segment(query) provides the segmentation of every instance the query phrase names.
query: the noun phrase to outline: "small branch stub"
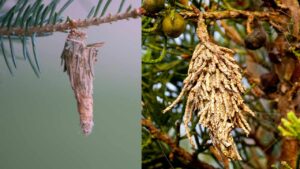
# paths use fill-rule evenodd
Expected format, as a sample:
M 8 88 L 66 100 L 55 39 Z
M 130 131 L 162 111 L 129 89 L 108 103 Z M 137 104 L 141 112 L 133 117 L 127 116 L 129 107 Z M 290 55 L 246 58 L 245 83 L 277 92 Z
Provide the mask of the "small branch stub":
M 93 121 L 93 89 L 94 69 L 94 65 L 96 61 L 96 57 L 98 52 L 97 48 L 102 46 L 104 43 L 97 43 L 89 45 L 86 45 L 86 33 L 79 31 L 75 29 L 72 29 L 69 34 L 67 38 L 63 52 L 61 57 L 64 67 L 64 71 L 67 71 L 71 85 L 75 95 L 77 101 L 77 105 L 78 111 L 80 115 L 80 124 L 84 135 L 89 135 L 91 132 L 94 124 Z

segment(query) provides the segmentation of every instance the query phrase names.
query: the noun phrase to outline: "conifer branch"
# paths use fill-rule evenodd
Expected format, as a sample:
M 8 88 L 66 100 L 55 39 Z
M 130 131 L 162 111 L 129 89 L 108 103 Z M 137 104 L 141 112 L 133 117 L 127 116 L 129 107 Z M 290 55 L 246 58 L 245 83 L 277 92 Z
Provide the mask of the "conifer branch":
M 24 36 L 29 36 L 35 33 L 37 34 L 35 35 L 39 35 L 47 33 L 56 32 L 60 31 L 61 32 L 72 29 L 73 28 L 83 28 L 91 26 L 100 25 L 100 24 L 109 23 L 117 21 L 122 20 L 133 18 L 137 18 L 137 17 L 141 16 L 141 11 L 138 7 L 138 9 L 134 9 L 130 11 L 126 11 L 126 12 L 120 14 L 110 15 L 110 14 L 105 17 L 96 17 L 88 19 L 80 20 L 81 19 L 68 21 L 64 23 L 53 24 L 49 24 L 41 26 L 36 26 L 28 27 L 27 30 L 23 28 L 17 27 L 19 28 L 13 28 L 9 29 L 5 28 L 0 28 L 0 35 L 7 35 Z

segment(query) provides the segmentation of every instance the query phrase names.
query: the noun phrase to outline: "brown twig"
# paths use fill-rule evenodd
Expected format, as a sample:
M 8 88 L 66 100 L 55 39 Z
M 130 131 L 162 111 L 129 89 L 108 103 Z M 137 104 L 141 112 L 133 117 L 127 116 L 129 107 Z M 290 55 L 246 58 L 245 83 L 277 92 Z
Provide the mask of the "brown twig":
M 177 146 L 176 144 L 167 134 L 163 133 L 156 128 L 149 119 L 142 119 L 141 121 L 142 125 L 148 129 L 152 136 L 161 141 L 162 141 L 168 145 L 169 145 L 172 150 L 177 156 L 181 158 L 185 161 L 192 165 L 202 169 L 214 169 L 214 167 L 197 159 L 196 159 L 188 152 L 182 148 Z
M 263 12 L 259 11 L 250 11 L 234 10 L 218 11 L 200 12 L 195 12 L 195 10 L 191 11 L 184 11 L 180 12 L 180 14 L 185 17 L 183 18 L 189 19 L 197 23 L 200 13 L 202 14 L 204 19 L 208 19 L 217 20 L 226 19 L 243 18 L 248 20 L 250 18 L 255 18 L 260 20 L 261 21 L 268 21 L 274 28 L 280 32 L 286 32 L 287 30 L 287 26 L 290 22 L 290 17 L 281 13 L 272 11 L 267 11 Z M 295 38 L 299 39 L 299 37 L 294 35 Z
M 38 35 L 45 33 L 55 32 L 60 31 L 64 31 L 69 30 L 75 27 L 76 28 L 83 28 L 95 25 L 101 25 L 99 24 L 109 23 L 121 20 L 133 18 L 136 18 L 142 14 L 142 13 L 139 7 L 138 9 L 134 9 L 130 11 L 119 14 L 113 15 L 109 14 L 109 15 L 103 18 L 101 17 L 96 17 L 89 19 L 79 20 L 81 19 L 75 20 L 70 21 L 72 22 L 67 22 L 56 24 L 49 24 L 42 26 L 38 26 L 28 27 L 26 31 L 24 28 L 22 28 L 18 27 L 9 29 L 5 28 L 0 28 L 0 35 L 15 35 L 19 36 L 28 35 L 33 35 L 31 34 L 35 33 Z
M 217 11 L 203 12 L 203 18 L 206 19 L 212 19 L 216 20 L 225 19 L 240 18 L 244 18 L 253 17 L 258 18 L 261 20 L 269 20 L 274 18 L 280 16 L 280 13 L 276 12 L 267 12 L 251 11 L 233 10 L 228 10 L 226 11 Z M 199 15 L 200 15 L 199 13 L 187 11 L 184 11 L 180 13 L 187 18 L 194 19 L 198 19 Z
M 217 159 L 218 161 L 222 161 L 224 166 L 224 169 L 229 169 L 229 166 L 230 162 L 228 158 L 222 154 L 219 150 L 212 146 L 210 146 L 209 149 L 212 153 Z
M 246 25 L 246 30 L 249 35 L 252 31 L 251 24 L 253 23 L 254 17 L 253 15 L 252 15 L 248 17 Z

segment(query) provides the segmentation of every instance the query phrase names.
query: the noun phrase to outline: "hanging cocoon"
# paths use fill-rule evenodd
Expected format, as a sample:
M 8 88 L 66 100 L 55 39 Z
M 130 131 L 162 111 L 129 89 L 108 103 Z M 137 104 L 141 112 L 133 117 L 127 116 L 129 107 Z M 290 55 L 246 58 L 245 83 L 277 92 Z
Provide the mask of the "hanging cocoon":
M 248 135 L 251 129 L 246 119 L 247 115 L 255 115 L 245 103 L 241 95 L 245 92 L 245 90 L 242 84 L 242 77 L 240 68 L 233 57 L 234 52 L 230 49 L 219 46 L 209 41 L 209 38 L 203 18 L 199 17 L 197 33 L 201 41 L 196 47 L 189 65 L 188 76 L 185 78 L 183 87 L 181 92 L 175 101 L 163 111 L 166 112 L 173 108 L 185 94 L 187 97 L 184 119 L 184 123 L 188 138 L 193 146 L 194 145 L 188 124 L 193 121 L 193 115 L 197 116 L 201 125 L 209 129 L 209 134 L 213 144 L 220 152 L 230 159 L 241 160 L 241 156 L 240 156 L 234 141 L 231 131 L 236 128 L 240 128 Z
M 64 65 L 64 70 L 68 74 L 72 89 L 73 89 L 75 97 L 77 101 L 77 107 L 80 117 L 80 123 L 82 131 L 84 135 L 89 135 L 91 132 L 94 124 L 93 119 L 93 89 L 94 69 L 94 65 L 97 60 L 97 56 L 98 50 L 96 49 L 104 44 L 102 43 L 98 43 L 87 45 L 86 42 L 86 33 L 75 29 L 74 29 L 69 32 L 66 40 L 63 52 L 61 57 L 62 61 L 62 65 Z

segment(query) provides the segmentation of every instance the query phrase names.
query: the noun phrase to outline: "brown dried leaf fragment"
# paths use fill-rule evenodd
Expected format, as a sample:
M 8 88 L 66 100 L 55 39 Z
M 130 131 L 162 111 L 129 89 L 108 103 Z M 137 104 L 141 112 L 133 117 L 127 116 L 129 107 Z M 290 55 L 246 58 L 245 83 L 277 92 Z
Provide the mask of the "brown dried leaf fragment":
M 91 132 L 94 124 L 93 121 L 93 89 L 94 69 L 94 65 L 96 61 L 97 52 L 98 52 L 97 48 L 102 46 L 104 43 L 97 43 L 89 45 L 86 45 L 86 33 L 74 29 L 70 31 L 70 32 L 66 40 L 65 46 L 61 57 L 64 67 L 64 71 L 67 71 L 71 85 L 75 95 L 77 101 L 77 105 L 78 111 L 80 115 L 80 124 L 84 135 L 89 135 Z

